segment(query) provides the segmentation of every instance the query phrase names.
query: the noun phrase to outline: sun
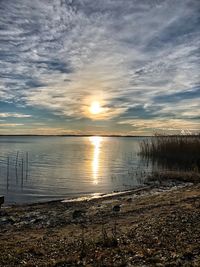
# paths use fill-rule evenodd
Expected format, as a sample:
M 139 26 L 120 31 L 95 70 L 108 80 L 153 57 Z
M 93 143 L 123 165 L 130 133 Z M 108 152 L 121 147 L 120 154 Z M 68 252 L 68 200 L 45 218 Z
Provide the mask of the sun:
M 99 102 L 97 101 L 93 102 L 92 101 L 90 108 L 90 112 L 93 114 L 99 114 L 101 111 L 101 107 Z

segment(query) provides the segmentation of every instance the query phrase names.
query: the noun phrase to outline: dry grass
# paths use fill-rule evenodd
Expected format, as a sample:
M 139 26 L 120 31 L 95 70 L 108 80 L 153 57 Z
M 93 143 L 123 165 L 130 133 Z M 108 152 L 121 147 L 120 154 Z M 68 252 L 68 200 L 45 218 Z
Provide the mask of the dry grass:
M 192 170 L 199 173 L 200 167 L 200 135 L 192 135 L 194 136 L 188 135 L 187 136 L 179 135 L 174 136 L 160 135 L 157 134 L 151 138 L 143 140 L 140 144 L 140 153 L 143 157 L 151 160 L 159 165 L 163 167 L 174 168 L 179 169 Z

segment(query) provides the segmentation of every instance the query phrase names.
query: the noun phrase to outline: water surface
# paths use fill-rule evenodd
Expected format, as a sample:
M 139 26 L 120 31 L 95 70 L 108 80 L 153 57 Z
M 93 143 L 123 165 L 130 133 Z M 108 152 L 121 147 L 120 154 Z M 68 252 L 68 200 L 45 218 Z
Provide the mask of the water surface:
M 147 168 L 142 162 L 138 154 L 140 138 L 112 137 L 99 137 L 96 136 L 92 137 L 0 137 L 0 194 L 5 195 L 6 203 L 26 203 L 66 198 L 80 196 L 95 193 L 106 193 L 115 191 L 128 189 L 142 184 L 140 172 Z

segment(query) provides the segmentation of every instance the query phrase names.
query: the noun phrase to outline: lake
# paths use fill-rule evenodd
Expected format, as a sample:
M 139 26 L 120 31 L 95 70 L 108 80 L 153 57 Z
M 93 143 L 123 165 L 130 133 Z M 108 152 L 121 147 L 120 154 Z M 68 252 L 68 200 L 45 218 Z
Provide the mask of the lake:
M 143 180 L 140 172 L 149 171 L 151 167 L 147 167 L 138 155 L 140 138 L 134 137 L 100 137 L 96 136 L 88 137 L 23 137 L 25 136 L 17 137 L 0 137 L 0 195 L 5 195 L 5 203 L 30 203 L 89 195 L 95 193 L 105 193 L 129 189 L 143 184 Z

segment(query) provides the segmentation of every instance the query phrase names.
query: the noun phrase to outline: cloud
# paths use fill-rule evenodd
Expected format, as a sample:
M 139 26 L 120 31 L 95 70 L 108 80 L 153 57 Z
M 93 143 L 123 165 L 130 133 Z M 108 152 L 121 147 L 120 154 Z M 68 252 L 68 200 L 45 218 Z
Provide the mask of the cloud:
M 0 16 L 1 20 L 0 41 L 2 52 L 0 52 L 0 73 L 2 78 L 0 82 L 0 99 L 29 107 L 49 110 L 53 114 L 75 120 L 87 118 L 93 119 L 88 111 L 91 102 L 97 100 L 101 102 L 103 112 L 98 119 L 120 121 L 124 118 L 151 118 L 197 119 L 199 115 L 196 110 L 197 102 L 200 97 L 199 55 L 200 41 L 199 12 L 200 7 L 197 0 L 163 1 L 101 0 L 62 1 L 58 0 L 51 1 L 39 0 L 18 0 L 10 2 L 3 0 L 1 4 Z
M 61 128 L 57 127 L 43 127 L 35 128 L 27 127 L 23 124 L 0 124 L 1 132 L 1 134 L 8 135 L 12 134 L 16 135 L 20 134 L 35 135 L 70 135 L 76 134 L 76 135 L 80 133 L 79 131 L 74 131 Z M 10 132 L 10 128 L 15 128 L 15 132 Z
M 22 126 L 25 124 L 17 123 L 0 123 L 0 127 L 7 127 L 5 128 L 10 127 Z
M 163 131 L 167 133 L 172 131 L 173 132 L 175 131 L 180 132 L 188 130 L 190 132 L 199 132 L 200 130 L 200 126 L 198 122 L 194 122 L 189 120 L 177 119 L 160 119 L 138 120 L 140 119 L 136 120 L 132 119 L 134 120 L 127 120 L 119 122 L 119 124 L 128 124 L 135 128 L 134 130 L 144 132 L 156 132 Z
M 17 118 L 29 118 L 33 116 L 27 114 L 13 113 L 0 113 L 0 118 L 10 118 L 8 117 Z

